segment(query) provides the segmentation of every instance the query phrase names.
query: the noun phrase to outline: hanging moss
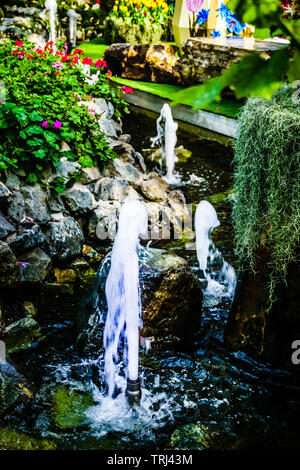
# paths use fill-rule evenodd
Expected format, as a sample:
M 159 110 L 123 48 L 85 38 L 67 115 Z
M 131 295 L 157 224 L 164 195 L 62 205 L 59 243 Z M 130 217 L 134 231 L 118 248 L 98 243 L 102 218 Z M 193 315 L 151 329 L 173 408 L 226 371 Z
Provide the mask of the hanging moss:
M 239 131 L 235 146 L 235 163 L 233 220 L 235 231 L 237 252 L 241 261 L 247 259 L 254 270 L 255 264 L 255 254 L 257 249 L 263 245 L 270 254 L 271 277 L 270 282 L 271 295 L 277 281 L 285 279 L 288 264 L 295 259 L 299 253 L 299 237 L 300 215 L 299 197 L 300 191 L 300 105 L 293 101 L 292 93 L 296 91 L 286 84 L 276 92 L 272 99 L 250 98 L 247 102 L 239 119 Z

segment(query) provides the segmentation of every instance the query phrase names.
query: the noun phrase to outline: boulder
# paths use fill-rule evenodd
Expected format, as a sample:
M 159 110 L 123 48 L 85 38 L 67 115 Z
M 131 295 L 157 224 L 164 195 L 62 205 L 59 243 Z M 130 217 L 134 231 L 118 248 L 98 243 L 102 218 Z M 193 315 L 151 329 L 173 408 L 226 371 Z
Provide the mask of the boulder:
M 8 222 L 0 210 L 0 239 L 4 239 L 5 238 L 10 234 L 14 233 L 15 232 L 15 228 L 12 224 Z
M 124 179 L 130 183 L 135 187 L 139 187 L 141 185 L 142 179 L 142 175 L 133 165 L 124 163 L 119 159 L 117 158 L 113 160 L 113 164 L 115 169 L 119 175 L 120 177 Z
M 90 217 L 88 227 L 88 234 L 91 239 L 108 240 L 114 240 L 116 235 L 118 220 L 118 214 L 120 207 L 120 203 L 117 201 L 100 201 L 98 207 L 93 212 Z
M 7 178 L 5 184 L 11 191 L 15 191 L 20 189 L 20 180 L 18 176 L 14 173 L 10 171 L 8 171 L 7 174 Z
M 99 181 L 99 196 L 101 201 L 111 201 L 109 200 L 123 201 L 126 197 L 129 188 L 129 184 L 126 180 L 119 178 L 113 178 L 105 177 Z
M 117 137 L 116 129 L 115 128 L 115 124 L 113 120 L 112 119 L 108 119 L 105 115 L 102 115 L 100 119 L 98 121 L 99 126 L 101 131 L 108 136 L 113 137 Z
M 98 206 L 93 195 L 86 186 L 80 183 L 75 183 L 73 187 L 67 190 L 63 193 L 62 197 L 64 201 L 72 213 L 78 216 L 79 215 L 84 214 L 90 212 Z
M 44 281 L 51 269 L 52 264 L 51 259 L 46 253 L 39 248 L 36 248 L 22 255 L 20 259 L 21 263 L 21 282 L 27 282 L 40 283 Z
M 142 182 L 141 189 L 143 194 L 151 201 L 165 201 L 167 197 L 167 192 L 169 188 L 169 184 L 164 180 L 155 172 L 152 172 L 147 175 L 147 179 Z
M 11 191 L 1 182 L 0 183 L 0 203 L 7 202 L 11 195 Z
M 5 288 L 12 285 L 16 284 L 20 279 L 20 268 L 18 260 L 9 246 L 9 245 L 1 241 L 0 242 L 0 286 Z
M 105 51 L 104 58 L 107 63 L 109 69 L 115 75 L 121 76 L 125 65 L 125 61 L 127 57 L 128 51 L 130 47 L 130 44 L 113 44 Z
M 72 178 L 80 173 L 81 169 L 81 165 L 77 162 L 73 162 L 69 160 L 65 157 L 62 157 L 60 160 L 61 165 L 57 167 L 55 172 L 50 175 L 48 179 L 47 179 L 49 183 L 53 182 L 56 178 L 62 178 L 64 179 L 64 183 L 67 184 Z
M 47 241 L 47 250 L 49 255 L 56 258 L 58 260 L 65 260 L 69 258 L 77 256 L 81 253 L 84 237 L 82 230 L 76 220 L 72 217 L 64 217 L 57 222 L 52 222 L 48 224 L 45 233 Z
M 19 191 L 15 191 L 12 195 L 12 200 L 8 207 L 7 213 L 8 215 L 14 222 L 19 223 L 25 218 L 25 207 L 24 200 L 22 195 Z
M 34 185 L 30 185 L 22 186 L 20 190 L 23 196 L 25 204 L 25 209 L 26 215 L 32 218 L 36 223 L 41 224 L 45 224 L 51 220 L 51 215 L 49 207 L 47 203 L 49 198 L 47 192 L 42 189 L 38 184 Z
M 39 225 L 34 225 L 26 224 L 25 227 L 26 227 L 22 233 L 14 238 L 10 242 L 9 240 L 9 245 L 12 250 L 17 256 L 24 252 L 44 243 L 45 237 Z
M 3 416 L 10 410 L 16 407 L 18 404 L 25 403 L 32 398 L 32 395 L 28 389 L 25 381 L 23 377 L 19 374 L 16 371 L 8 362 L 4 364 L 0 364 L 0 415 Z
M 100 179 L 101 177 L 101 173 L 98 167 L 92 167 L 90 168 L 82 168 L 81 173 L 80 182 L 83 184 L 89 184 L 94 182 Z

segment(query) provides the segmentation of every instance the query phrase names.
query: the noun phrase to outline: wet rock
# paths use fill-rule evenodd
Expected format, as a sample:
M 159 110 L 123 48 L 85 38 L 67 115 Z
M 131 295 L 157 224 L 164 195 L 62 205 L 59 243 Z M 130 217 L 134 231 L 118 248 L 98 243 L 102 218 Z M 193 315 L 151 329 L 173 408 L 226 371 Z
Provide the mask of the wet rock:
M 97 270 L 103 259 L 104 259 L 105 255 L 97 252 L 96 250 L 91 247 L 87 245 L 84 245 L 82 251 L 84 258 L 89 264 L 92 268 Z
M 37 310 L 33 302 L 29 301 L 24 301 L 23 305 L 26 316 L 36 316 L 37 314 Z
M 11 191 L 1 182 L 0 183 L 0 203 L 7 202 L 11 195 Z
M 21 263 L 21 282 L 27 282 L 40 283 L 44 281 L 51 269 L 52 264 L 51 259 L 48 255 L 39 248 L 36 248 L 22 255 L 20 259 Z
M 0 287 L 6 287 L 11 286 L 17 283 L 20 279 L 20 267 L 17 259 L 13 252 L 9 246 L 9 245 L 1 241 L 0 242 Z
M 41 450 L 45 451 L 52 450 L 56 449 L 56 443 L 46 440 L 38 440 L 30 436 L 8 428 L 0 428 L 0 449 L 5 449 L 6 451 L 15 450 L 27 451 L 36 450 Z
M 93 167 L 91 168 L 82 168 L 81 173 L 80 182 L 83 184 L 89 184 L 94 182 L 100 179 L 101 177 L 101 173 L 98 167 Z
M 15 191 L 12 196 L 12 202 L 9 204 L 7 212 L 8 215 L 14 222 L 19 223 L 24 219 L 25 215 L 25 207 L 24 200 L 22 195 L 19 191 Z
M 109 240 L 114 240 L 116 234 L 118 219 L 118 212 L 120 208 L 120 203 L 116 201 L 103 201 L 101 200 L 96 210 L 94 210 L 90 217 L 88 227 L 88 231 L 90 239 Z
M 200 283 L 190 268 L 185 260 L 179 257 L 162 253 L 156 253 L 153 249 L 151 252 L 152 257 L 148 262 L 143 264 L 142 272 L 141 276 L 144 284 L 142 294 L 143 316 L 143 336 L 152 336 L 159 340 L 163 341 L 168 337 L 174 337 L 183 341 L 186 347 L 192 344 L 191 339 L 200 328 L 202 312 L 202 302 L 203 296 Z
M 58 284 L 71 284 L 75 283 L 77 277 L 76 272 L 72 269 L 67 269 L 55 268 L 54 271 L 56 279 Z
M 18 176 L 14 173 L 10 171 L 8 171 L 7 174 L 7 178 L 5 183 L 7 187 L 8 188 L 12 191 L 18 191 L 20 188 L 20 180 Z
M 28 250 L 33 248 L 44 243 L 45 237 L 39 225 L 33 225 L 29 228 L 26 228 L 22 233 L 10 241 L 9 240 L 9 245 L 12 250 L 17 256 Z
M 88 421 L 85 413 L 88 408 L 94 404 L 93 399 L 88 395 L 59 386 L 58 386 L 52 396 L 53 410 L 53 418 L 56 426 L 61 429 L 77 428 L 82 426 Z
M 72 217 L 64 217 L 57 222 L 53 222 L 49 223 L 45 231 L 47 240 L 48 254 L 52 257 L 54 257 L 59 260 L 64 260 L 78 255 L 81 253 L 84 237 L 82 230 L 76 220 Z
M 182 451 L 187 450 L 206 450 L 212 447 L 213 436 L 212 436 L 207 427 L 203 426 L 200 424 L 187 424 L 175 430 L 171 436 L 170 443 L 167 449 L 174 450 L 178 450 Z
M 163 180 L 156 172 L 152 172 L 147 175 L 147 179 L 142 183 L 141 188 L 143 194 L 151 201 L 165 201 L 167 197 L 166 193 L 169 188 L 168 183 Z
M 15 228 L 12 224 L 8 222 L 0 210 L 0 239 L 4 239 L 5 238 L 10 234 L 14 233 L 15 232 Z
M 27 186 L 22 186 L 20 190 L 23 196 L 25 204 L 25 209 L 26 215 L 30 217 L 37 223 L 41 224 L 45 224 L 51 220 L 51 215 L 49 207 L 47 203 L 49 198 L 48 194 L 37 184 L 33 186 L 25 185 Z
M 0 415 L 3 416 L 10 410 L 19 404 L 27 402 L 32 396 L 23 377 L 19 374 L 17 372 L 8 362 L 4 364 L 0 364 Z
M 132 165 L 123 163 L 120 159 L 117 158 L 113 160 L 113 165 L 120 177 L 124 179 L 130 183 L 135 187 L 139 187 L 141 185 L 142 179 L 142 174 Z
M 129 184 L 126 180 L 119 178 L 111 178 L 107 177 L 100 180 L 99 185 L 99 196 L 101 201 L 107 201 L 111 200 L 118 201 L 123 201 L 126 197 L 129 188 Z
M 84 214 L 90 212 L 98 206 L 93 195 L 85 185 L 79 183 L 75 183 L 73 187 L 64 192 L 62 196 L 66 204 L 72 213 L 76 215 Z
M 16 334 L 21 332 L 24 333 L 25 331 L 29 331 L 36 328 L 38 324 L 35 319 L 30 316 L 23 318 L 7 326 L 4 331 L 5 336 L 10 336 L 8 335 Z

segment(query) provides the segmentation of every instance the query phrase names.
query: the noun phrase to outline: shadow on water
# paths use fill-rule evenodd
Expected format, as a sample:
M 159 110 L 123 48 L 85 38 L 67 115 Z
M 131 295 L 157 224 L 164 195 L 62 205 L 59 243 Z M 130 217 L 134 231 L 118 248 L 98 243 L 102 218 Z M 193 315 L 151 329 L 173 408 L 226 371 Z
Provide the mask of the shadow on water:
M 141 409 L 135 413 L 129 409 L 121 392 L 113 403 L 104 398 L 105 390 L 103 371 L 103 348 L 99 343 L 99 353 L 82 358 L 73 349 L 74 334 L 72 321 L 46 325 L 41 328 L 41 336 L 45 339 L 29 350 L 13 355 L 13 361 L 33 385 L 37 396 L 32 404 L 24 405 L 3 420 L 2 427 L 11 428 L 38 438 L 48 439 L 60 449 L 137 449 L 194 448 L 237 449 L 260 448 L 297 448 L 299 443 L 300 393 L 299 384 L 293 376 L 258 363 L 241 353 L 229 353 L 224 348 L 222 336 L 230 304 L 229 299 L 221 299 L 215 305 L 204 307 L 201 330 L 193 353 L 155 348 L 141 351 L 140 366 L 143 383 L 143 397 Z M 230 193 L 232 186 L 232 148 L 211 140 L 203 139 L 179 129 L 177 142 L 192 153 L 185 162 L 179 162 L 176 168 L 185 184 L 181 186 L 188 203 L 197 203 L 204 198 L 208 200 L 215 206 L 221 225 L 213 231 L 213 241 L 228 261 L 234 264 L 233 245 L 233 231 L 230 219 Z M 124 122 L 124 132 L 132 134 L 132 145 L 139 151 L 149 147 L 149 137 L 156 135 L 155 116 L 131 114 L 130 118 Z M 186 251 L 181 244 L 171 244 L 167 248 L 185 257 L 196 272 L 198 264 L 195 251 Z M 187 184 L 191 174 L 202 180 L 196 184 Z M 147 168 L 157 168 L 157 163 L 147 160 Z

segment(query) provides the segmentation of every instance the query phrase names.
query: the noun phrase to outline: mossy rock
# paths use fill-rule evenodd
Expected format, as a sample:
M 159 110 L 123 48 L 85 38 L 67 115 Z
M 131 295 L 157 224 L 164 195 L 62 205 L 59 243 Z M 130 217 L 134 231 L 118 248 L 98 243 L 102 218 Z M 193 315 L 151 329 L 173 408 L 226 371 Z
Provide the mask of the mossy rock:
M 120 43 L 137 44 L 158 44 L 161 42 L 164 35 L 164 27 L 160 25 L 155 28 L 146 28 L 141 25 L 129 24 L 125 23 L 122 19 L 118 18 L 116 19 L 108 17 L 106 20 L 104 35 L 104 40 L 106 44 Z
M 175 430 L 171 436 L 170 443 L 168 449 L 173 450 L 206 450 L 211 448 L 212 437 L 209 433 L 208 428 L 199 424 L 189 424 L 181 427 Z
M 55 450 L 57 445 L 53 442 L 45 440 L 38 440 L 32 437 L 22 433 L 12 430 L 8 428 L 2 428 L 0 431 L 0 450 Z
M 88 408 L 95 404 L 90 396 L 79 393 L 79 392 L 58 386 L 52 398 L 53 406 L 53 417 L 56 426 L 62 429 L 67 429 L 79 427 L 85 424 L 86 417 L 85 413 Z

